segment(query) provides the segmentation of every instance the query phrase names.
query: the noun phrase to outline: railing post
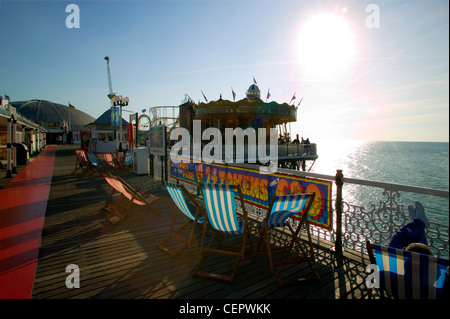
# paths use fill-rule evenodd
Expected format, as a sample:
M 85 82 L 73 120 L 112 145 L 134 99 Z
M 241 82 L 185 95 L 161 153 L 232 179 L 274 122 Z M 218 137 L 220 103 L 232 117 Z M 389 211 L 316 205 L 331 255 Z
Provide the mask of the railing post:
M 342 197 L 343 177 L 342 170 L 337 170 L 336 177 L 335 175 L 335 180 L 337 188 L 336 209 L 335 208 L 336 216 L 336 232 L 335 251 L 340 254 L 342 254 L 342 224 L 343 202 Z

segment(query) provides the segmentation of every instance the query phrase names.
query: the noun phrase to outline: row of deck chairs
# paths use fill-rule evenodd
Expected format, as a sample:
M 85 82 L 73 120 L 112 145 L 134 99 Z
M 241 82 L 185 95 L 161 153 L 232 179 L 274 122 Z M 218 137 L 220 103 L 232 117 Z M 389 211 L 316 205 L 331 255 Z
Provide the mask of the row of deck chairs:
M 314 193 L 273 197 L 264 220 L 258 224 L 259 241 L 255 251 L 251 238 L 251 229 L 240 186 L 236 185 L 210 184 L 199 183 L 204 199 L 204 206 L 196 201 L 183 185 L 178 185 L 171 183 L 164 184 L 174 203 L 174 211 L 168 236 L 156 247 L 172 256 L 176 256 L 184 250 L 192 245 L 193 241 L 201 235 L 201 245 L 202 258 L 194 271 L 195 275 L 233 282 L 240 263 L 247 252 L 266 252 L 269 264 L 280 286 L 310 280 L 318 280 L 320 277 L 313 265 L 315 259 L 307 217 L 310 207 L 314 200 Z M 287 224 L 292 236 L 283 248 L 291 251 L 296 248 L 299 258 L 275 260 L 273 256 L 274 247 L 271 243 L 271 234 L 274 228 Z M 233 257 L 235 261 L 230 273 L 219 274 L 204 270 L 205 259 L 212 254 L 226 255 Z M 306 261 L 311 273 L 306 277 L 291 279 L 282 278 L 278 270 L 279 266 L 289 264 L 298 264 Z M 170 250 L 165 246 L 170 239 L 177 239 L 183 243 L 182 247 L 174 251 Z M 187 222 L 177 229 L 174 228 L 176 216 L 181 212 L 188 217 Z M 303 212 L 301 219 L 297 227 L 293 229 L 288 220 L 291 216 Z M 302 226 L 305 226 L 308 238 L 306 244 L 297 239 Z M 180 236 L 181 231 L 191 224 L 191 230 L 188 238 Z M 196 211 L 192 212 L 186 203 L 185 196 L 193 203 Z M 236 236 L 241 238 L 235 246 L 226 244 Z M 236 200 L 240 205 L 240 215 L 237 208 Z M 196 233 L 198 226 L 200 226 L 201 231 Z
M 239 186 L 212 184 L 199 184 L 203 194 L 204 206 L 198 204 L 183 186 L 169 183 L 165 183 L 166 188 L 173 200 L 175 209 L 168 237 L 157 247 L 173 256 L 190 246 L 196 237 L 195 232 L 196 227 L 201 225 L 203 229 L 201 233 L 202 237 L 201 243 L 202 259 L 195 272 L 196 275 L 222 280 L 233 281 L 240 262 L 247 251 L 254 251 L 250 237 L 250 229 L 241 191 Z M 264 219 L 258 226 L 259 239 L 257 251 L 260 251 L 260 245 L 263 244 L 268 258 L 269 264 L 280 286 L 312 280 L 321 279 L 314 267 L 315 258 L 311 238 L 308 219 L 309 209 L 315 198 L 315 193 L 308 194 L 277 196 L 273 196 Z M 374 286 L 369 287 L 369 298 L 373 297 L 372 288 L 378 289 L 381 297 L 387 297 L 397 299 L 440 299 L 444 297 L 444 287 L 447 274 L 446 270 L 449 264 L 447 259 L 367 243 L 367 247 L 371 263 L 377 267 L 377 281 Z M 233 256 L 237 259 L 230 275 L 216 274 L 200 270 L 207 254 L 223 254 Z M 289 280 L 283 279 L 278 271 L 279 266 L 289 264 L 297 264 L 306 262 L 310 272 L 308 276 Z M 272 230 L 285 225 L 289 228 L 292 236 L 285 246 L 276 248 L 271 244 Z M 242 236 L 242 244 L 233 250 L 227 249 L 221 242 L 218 249 L 210 246 L 213 242 L 222 238 L 224 234 Z M 275 260 L 273 256 L 273 251 L 278 248 L 291 250 L 295 245 L 299 258 Z M 183 248 L 174 253 L 169 251 L 164 245 L 171 238 L 180 239 L 184 244 Z M 189 220 L 178 229 L 174 230 L 174 223 L 176 216 L 181 211 Z M 302 216 L 299 225 L 294 230 L 288 221 L 290 217 L 302 211 Z M 186 227 L 189 223 L 193 224 L 190 236 L 186 238 L 179 237 L 180 230 Z M 238 220 L 236 212 L 235 197 L 240 202 L 242 209 L 242 219 Z M 196 207 L 195 213 L 190 212 L 184 198 L 184 193 Z M 303 225 L 305 227 L 307 238 L 304 244 L 299 239 L 299 234 Z M 213 233 L 207 245 L 205 241 L 206 232 L 211 229 Z
M 217 184 L 199 184 L 203 197 L 203 203 L 199 202 L 188 192 L 184 186 L 166 182 L 164 184 L 173 202 L 174 210 L 168 235 L 157 247 L 174 258 L 191 246 L 195 240 L 201 237 L 200 246 L 202 257 L 194 272 L 195 275 L 233 282 L 240 263 L 247 252 L 254 252 L 251 236 L 251 229 L 240 186 Z M 255 252 L 264 251 L 267 255 L 269 266 L 280 286 L 312 280 L 319 280 L 320 277 L 314 266 L 315 258 L 308 221 L 309 210 L 314 201 L 315 193 L 293 195 L 273 196 L 263 222 L 257 223 L 258 244 Z M 444 297 L 444 284 L 446 280 L 446 272 L 449 262 L 445 259 L 373 244 L 366 242 L 371 264 L 376 266 L 376 281 L 371 287 L 366 283 L 371 299 L 373 287 L 378 289 L 381 297 L 385 296 L 396 299 L 439 299 Z M 110 218 L 122 220 L 149 206 L 158 198 L 150 194 L 134 190 L 120 178 L 110 175 L 104 175 L 108 183 L 113 187 L 113 192 L 104 207 L 112 207 Z M 235 261 L 230 274 L 218 274 L 203 269 L 205 259 L 212 254 L 219 254 L 234 257 Z M 289 264 L 297 265 L 304 262 L 308 263 L 309 275 L 289 280 L 282 278 L 278 270 L 279 266 Z M 274 229 L 286 225 L 293 236 L 282 247 L 273 247 Z M 296 258 L 275 260 L 273 252 L 279 248 L 290 251 L 296 247 Z M 301 218 L 295 230 L 290 224 L 289 218 L 301 212 Z M 240 244 L 236 246 L 226 245 L 226 239 L 237 236 L 241 238 Z M 182 246 L 173 250 L 166 247 L 171 238 L 181 242 Z M 306 240 L 300 241 L 299 236 L 303 228 L 306 232 Z M 122 193 L 118 200 L 113 201 L 112 196 L 115 191 Z M 176 218 L 184 215 L 185 222 L 178 226 Z M 141 206 L 131 211 L 132 202 Z M 240 215 L 235 202 L 240 204 Z M 187 237 L 182 230 L 189 229 Z M 186 198 L 192 205 L 188 206 Z M 261 243 L 265 247 L 261 251 Z
M 130 172 L 133 166 L 134 156 L 132 152 L 127 152 L 124 157 L 121 161 L 116 160 L 112 153 L 103 153 L 96 154 L 92 152 L 88 152 L 78 148 L 75 152 L 77 160 L 76 159 L 75 168 L 72 174 L 79 171 L 84 175 L 95 174 L 114 173 L 116 174 Z M 99 154 L 101 154 L 102 158 L 100 158 Z

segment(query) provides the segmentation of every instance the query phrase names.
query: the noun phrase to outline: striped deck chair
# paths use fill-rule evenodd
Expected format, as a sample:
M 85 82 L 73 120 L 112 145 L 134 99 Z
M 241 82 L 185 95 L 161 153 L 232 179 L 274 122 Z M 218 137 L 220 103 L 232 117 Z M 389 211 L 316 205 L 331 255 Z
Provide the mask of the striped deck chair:
M 76 149 L 74 151 L 76 155 L 76 162 L 74 171 L 70 174 L 74 174 L 77 170 L 81 170 L 81 173 L 84 174 L 88 173 L 91 170 L 88 158 L 87 159 L 86 152 L 82 149 Z
M 372 283 L 373 287 L 369 288 L 369 298 L 372 298 L 372 288 L 379 289 L 381 298 L 385 298 L 384 293 L 386 293 L 388 297 L 396 299 L 443 299 L 446 270 L 449 264 L 448 260 L 424 254 L 373 244 L 366 242 L 370 262 L 376 265 L 378 270 L 375 278 L 379 279 L 378 283 Z
M 202 235 L 202 258 L 193 274 L 205 277 L 229 281 L 233 281 L 240 262 L 244 257 L 246 249 L 246 242 L 249 241 L 251 251 L 253 251 L 253 246 L 250 237 L 250 229 L 240 186 L 236 185 L 210 184 L 201 183 L 200 187 L 202 191 L 205 204 L 206 213 L 205 217 L 213 232 L 213 233 L 207 246 L 205 246 L 206 226 L 204 222 L 204 229 Z M 230 275 L 210 273 L 200 270 L 205 259 L 206 255 L 212 253 L 232 256 L 236 258 L 233 270 Z M 222 245 L 221 238 L 230 237 L 229 235 L 242 236 L 242 243 L 237 247 L 228 246 Z M 238 196 L 242 209 L 242 220 L 238 220 L 235 203 L 235 196 Z M 219 248 L 213 248 L 212 243 L 219 243 Z
M 119 163 L 115 160 L 114 156 L 110 153 L 102 152 L 106 165 L 106 169 L 109 171 L 119 171 L 121 168 Z
M 134 156 L 133 152 L 127 151 L 123 160 L 124 161 L 119 162 L 119 166 L 121 171 L 126 172 L 130 172 L 133 167 L 134 160 Z
M 88 158 L 91 166 L 91 168 L 94 172 L 103 173 L 106 171 L 106 167 L 104 163 L 100 162 L 96 156 L 93 152 L 86 152 Z
M 160 198 L 153 195 L 146 190 L 141 189 L 137 190 L 134 189 L 121 178 L 110 174 L 103 174 L 104 177 L 108 184 L 112 186 L 113 190 L 103 208 L 107 210 L 109 213 L 106 220 L 113 224 L 120 222 L 128 218 L 146 208 L 152 209 L 151 204 Z M 120 197 L 115 200 L 113 196 L 116 191 L 120 193 Z
M 308 280 L 313 280 L 320 279 L 319 275 L 316 271 L 313 266 L 315 259 L 311 238 L 308 219 L 309 210 L 314 200 L 315 193 L 310 193 L 306 194 L 298 194 L 278 196 L 273 196 L 270 203 L 267 213 L 263 221 L 259 225 L 259 232 L 260 236 L 258 244 L 258 251 L 261 243 L 264 243 L 265 249 L 269 260 L 269 264 L 276 277 L 279 285 L 283 286 L 287 284 L 299 283 Z M 306 261 L 312 273 L 306 277 L 287 280 L 282 279 L 277 267 L 281 265 L 292 264 L 297 264 Z M 279 246 L 275 248 L 271 243 L 271 235 L 276 227 L 283 227 L 287 225 L 291 233 L 292 237 L 285 246 Z M 273 251 L 277 249 L 286 249 L 291 251 L 295 248 L 299 249 L 295 252 L 296 256 L 291 259 L 278 260 L 274 261 L 273 255 Z M 303 211 L 303 214 L 295 231 L 287 219 Z M 308 240 L 304 245 L 299 239 L 299 233 L 303 225 L 305 225 Z
M 173 183 L 165 182 L 164 185 L 172 199 L 174 204 L 174 210 L 168 235 L 169 236 L 156 247 L 174 257 L 176 256 L 190 246 L 198 235 L 195 235 L 195 230 L 197 226 L 201 226 L 203 224 L 204 220 L 203 208 L 196 201 L 183 185 L 177 185 Z M 175 251 L 170 250 L 166 247 L 166 243 L 172 238 L 176 239 L 184 243 L 182 247 Z M 182 213 L 187 217 L 187 221 L 181 226 L 175 230 L 174 229 L 176 218 L 180 211 Z M 181 234 L 182 230 L 192 224 L 192 227 L 189 238 L 183 237 Z M 192 213 L 185 199 L 185 193 L 196 208 L 196 212 Z

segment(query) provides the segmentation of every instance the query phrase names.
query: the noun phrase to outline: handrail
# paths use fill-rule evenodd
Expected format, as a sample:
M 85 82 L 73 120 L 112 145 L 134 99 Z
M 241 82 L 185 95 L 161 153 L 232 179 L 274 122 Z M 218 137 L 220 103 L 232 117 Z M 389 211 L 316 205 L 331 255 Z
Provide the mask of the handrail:
M 405 205 L 398 202 L 401 192 L 437 197 L 444 200 L 449 198 L 449 190 L 436 189 L 353 178 L 344 177 L 341 170 L 337 170 L 336 175 L 331 175 L 279 168 L 275 173 L 301 177 L 308 177 L 320 180 L 333 181 L 334 223 L 332 230 L 327 230 L 316 228 L 313 235 L 317 237 L 318 242 L 322 240 L 334 243 L 336 252 L 342 253 L 344 249 L 360 251 L 364 255 L 365 243 L 365 238 L 375 242 L 385 242 L 389 240 L 395 231 L 410 221 L 408 211 L 404 209 Z M 430 221 L 431 227 L 426 231 L 430 246 L 438 256 L 442 254 L 446 257 L 448 256 L 449 226 L 439 222 Z M 362 205 L 355 202 L 349 202 L 349 198 L 345 198 L 344 188 L 349 185 L 357 185 L 378 188 L 382 190 L 382 199 L 376 199 L 377 205 L 371 204 L 372 198 L 367 198 L 368 202 Z M 255 168 L 255 165 L 247 164 L 232 164 L 244 168 Z M 255 214 L 265 213 L 253 207 Z

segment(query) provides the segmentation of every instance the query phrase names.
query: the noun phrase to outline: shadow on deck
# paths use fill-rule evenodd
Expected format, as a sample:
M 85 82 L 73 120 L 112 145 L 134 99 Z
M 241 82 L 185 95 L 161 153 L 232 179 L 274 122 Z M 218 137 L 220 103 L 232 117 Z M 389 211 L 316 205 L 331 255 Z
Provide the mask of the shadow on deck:
M 104 222 L 106 213 L 101 209 L 112 190 L 102 176 L 90 176 L 70 175 L 76 162 L 72 146 L 58 146 L 55 166 L 32 295 L 33 299 L 50 298 L 91 298 L 106 299 L 113 298 L 130 299 L 134 298 L 191 299 L 261 299 L 310 298 L 317 299 L 362 298 L 366 296 L 364 265 L 351 259 L 337 255 L 329 249 L 316 247 L 316 269 L 321 277 L 320 281 L 307 282 L 291 286 L 279 287 L 264 254 L 247 254 L 241 263 L 233 283 L 193 276 L 192 272 L 201 257 L 198 242 L 174 259 L 155 247 L 164 239 L 168 231 L 173 210 L 171 200 L 161 183 L 146 176 L 138 176 L 132 173 L 120 176 L 133 186 L 144 183 L 154 194 L 161 197 L 152 210 L 145 210 L 118 225 L 111 225 Z M 66 279 L 69 274 L 65 267 L 71 264 L 77 265 L 80 270 L 80 288 L 66 288 Z M 205 266 L 218 271 L 227 269 L 228 263 L 219 257 L 206 258 Z M 282 276 L 291 276 L 307 269 L 299 266 L 282 269 Z M 253 237 L 253 243 L 257 244 L 257 238 Z M 182 222 L 184 218 L 178 218 L 178 222 Z

